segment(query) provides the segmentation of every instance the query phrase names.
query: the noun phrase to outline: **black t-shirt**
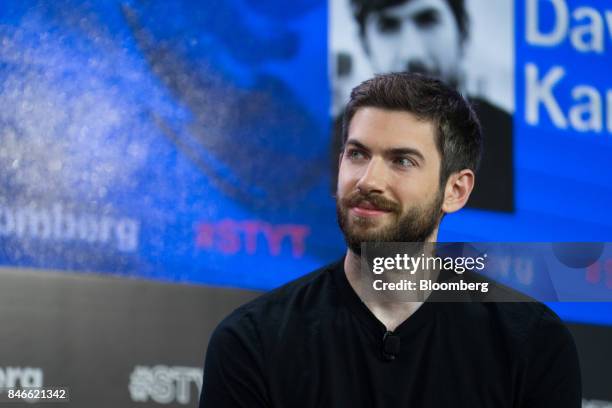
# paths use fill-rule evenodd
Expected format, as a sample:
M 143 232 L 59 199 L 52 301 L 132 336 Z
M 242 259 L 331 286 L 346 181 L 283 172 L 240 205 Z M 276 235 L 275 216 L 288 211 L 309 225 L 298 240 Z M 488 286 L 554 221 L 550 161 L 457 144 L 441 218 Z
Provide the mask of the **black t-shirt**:
M 581 407 L 581 385 L 578 359 L 573 339 L 566 328 L 552 311 L 540 303 L 446 303 L 426 302 L 392 333 L 399 338 L 394 361 L 383 354 L 383 339 L 387 329 L 368 309 L 351 287 L 345 275 L 342 261 L 321 269 L 266 294 L 239 308 L 221 322 L 211 337 L 207 352 L 200 408 L 227 407 L 257 408 L 262 407 L 369 407 L 470 407 L 552 407 Z

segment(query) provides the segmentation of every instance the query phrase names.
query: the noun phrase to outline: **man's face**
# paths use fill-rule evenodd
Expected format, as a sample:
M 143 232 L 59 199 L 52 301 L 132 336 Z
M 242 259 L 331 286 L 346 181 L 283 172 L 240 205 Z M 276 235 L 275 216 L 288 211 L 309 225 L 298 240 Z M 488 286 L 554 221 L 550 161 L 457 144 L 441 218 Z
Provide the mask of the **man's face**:
M 459 82 L 459 67 L 462 51 L 462 42 L 457 22 L 452 11 L 445 0 L 410 0 L 403 4 L 383 9 L 379 12 L 370 13 L 365 22 L 365 47 L 375 72 L 380 73 L 409 71 L 422 73 L 439 78 L 452 86 L 457 86 Z
M 437 229 L 441 214 L 443 191 L 439 187 L 439 179 L 441 159 L 435 144 L 435 127 L 433 123 L 419 120 L 411 113 L 368 107 L 358 110 L 351 121 L 346 146 L 340 158 L 337 192 L 337 212 L 339 225 L 351 250 L 360 255 L 360 242 L 426 242 Z

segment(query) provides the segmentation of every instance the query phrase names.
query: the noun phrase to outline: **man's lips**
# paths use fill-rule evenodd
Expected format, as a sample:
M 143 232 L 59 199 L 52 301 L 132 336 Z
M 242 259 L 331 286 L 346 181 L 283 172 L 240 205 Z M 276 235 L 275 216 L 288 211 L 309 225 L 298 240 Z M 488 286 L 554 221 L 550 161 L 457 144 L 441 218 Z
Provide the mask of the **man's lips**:
M 360 216 L 369 216 L 367 217 L 375 216 L 379 216 L 391 212 L 387 210 L 381 209 L 368 202 L 362 202 L 357 205 L 350 208 L 356 214 Z

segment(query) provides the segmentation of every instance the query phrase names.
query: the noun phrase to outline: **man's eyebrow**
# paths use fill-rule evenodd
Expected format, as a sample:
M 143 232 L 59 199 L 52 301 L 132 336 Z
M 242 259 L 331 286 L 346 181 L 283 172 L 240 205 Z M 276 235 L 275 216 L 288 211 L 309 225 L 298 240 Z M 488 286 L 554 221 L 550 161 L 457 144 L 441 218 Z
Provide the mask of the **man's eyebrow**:
M 413 18 L 420 22 L 428 22 L 437 20 L 439 17 L 440 11 L 433 7 L 429 7 L 424 9 L 423 9 L 416 12 L 413 16 Z
M 424 156 L 418 149 L 407 147 L 403 147 L 401 148 L 391 148 L 384 151 L 385 155 L 390 156 L 394 156 L 409 155 L 417 157 L 422 163 L 426 161 Z M 365 151 L 370 152 L 370 149 L 366 146 L 359 142 L 354 140 L 348 140 L 346 143 L 347 146 L 352 145 L 360 149 Z
M 366 146 L 359 142 L 354 140 L 348 140 L 346 143 L 347 147 L 348 145 L 352 145 L 358 148 L 369 152 L 371 150 L 366 147 Z
M 425 162 L 425 158 L 423 154 L 418 150 L 414 148 L 410 148 L 406 147 L 407 148 L 395 148 L 389 149 L 384 152 L 388 154 L 388 155 L 397 156 L 405 155 L 409 155 L 417 157 L 421 162 Z

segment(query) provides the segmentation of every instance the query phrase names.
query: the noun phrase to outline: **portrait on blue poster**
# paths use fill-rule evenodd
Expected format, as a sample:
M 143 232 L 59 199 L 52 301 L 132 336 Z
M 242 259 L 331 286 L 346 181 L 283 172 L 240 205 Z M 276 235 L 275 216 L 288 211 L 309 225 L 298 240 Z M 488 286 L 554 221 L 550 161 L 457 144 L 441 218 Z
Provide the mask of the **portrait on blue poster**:
M 336 125 L 333 148 L 336 152 L 341 146 L 339 131 L 342 106 L 347 101 L 351 89 L 359 83 L 375 74 L 406 71 L 421 73 L 439 78 L 457 89 L 469 99 L 481 122 L 484 136 L 484 152 L 475 187 L 467 206 L 473 208 L 505 212 L 514 212 L 513 122 L 514 102 L 514 72 L 513 3 L 508 0 L 492 2 L 475 0 L 409 0 L 399 1 L 335 0 L 330 2 L 330 24 L 329 57 L 332 80 L 332 112 Z

